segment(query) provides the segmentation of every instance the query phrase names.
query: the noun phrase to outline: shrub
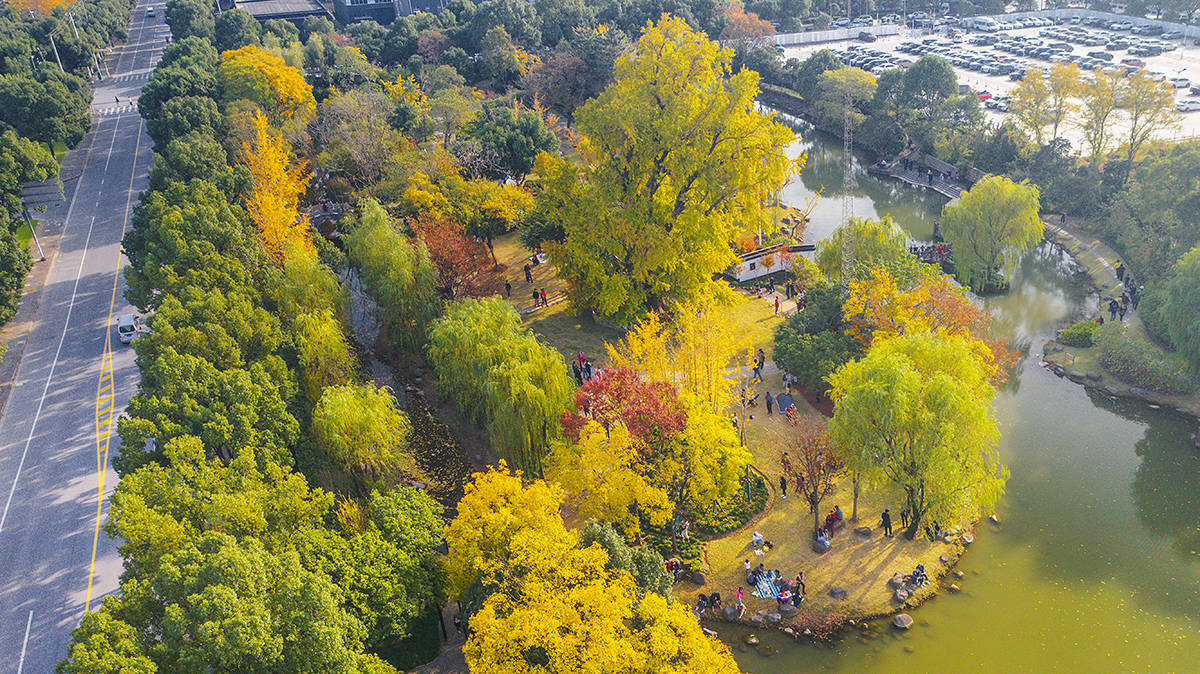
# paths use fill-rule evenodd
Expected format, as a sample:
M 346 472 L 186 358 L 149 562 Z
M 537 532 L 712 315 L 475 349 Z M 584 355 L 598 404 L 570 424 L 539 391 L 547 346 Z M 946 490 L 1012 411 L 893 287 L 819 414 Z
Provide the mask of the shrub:
M 765 482 L 761 476 L 754 474 L 751 479 L 750 502 L 746 500 L 742 490 L 727 497 L 716 499 L 707 512 L 697 518 L 692 528 L 703 537 L 714 537 L 736 530 L 765 508 L 768 498 L 768 491 Z
M 1157 284 L 1148 287 L 1138 305 L 1137 312 L 1145 328 L 1151 337 L 1167 345 L 1171 345 L 1164 308 L 1167 300 L 1167 293 L 1166 286 L 1162 284 Z
M 1067 346 L 1080 347 L 1089 347 L 1093 346 L 1095 334 L 1100 325 L 1097 321 L 1091 320 L 1087 320 L 1068 327 L 1061 332 L 1058 339 L 1059 343 Z
M 1178 355 L 1167 354 L 1144 338 L 1130 336 L 1124 326 L 1110 322 L 1096 331 L 1095 342 L 1100 347 L 1099 361 L 1104 368 L 1121 379 L 1136 386 L 1165 393 L 1189 393 L 1197 389 L 1197 381 L 1189 373 L 1186 361 Z

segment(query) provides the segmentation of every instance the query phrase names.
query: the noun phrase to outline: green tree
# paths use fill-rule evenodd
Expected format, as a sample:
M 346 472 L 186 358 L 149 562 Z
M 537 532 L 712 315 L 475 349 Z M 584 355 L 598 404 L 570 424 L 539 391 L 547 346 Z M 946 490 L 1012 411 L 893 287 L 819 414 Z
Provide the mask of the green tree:
M 0 117 L 19 134 L 31 140 L 50 145 L 57 141 L 74 148 L 91 128 L 91 120 L 88 114 L 90 94 L 73 90 L 70 84 L 83 81 L 70 75 L 50 74 L 43 70 L 37 78 L 26 75 L 0 74 Z
M 511 177 L 522 182 L 533 166 L 535 157 L 542 152 L 552 152 L 558 149 L 558 139 L 546 125 L 542 116 L 532 110 L 524 108 L 517 110 L 510 106 L 486 106 L 467 123 L 464 129 L 465 134 L 479 140 L 485 151 L 493 154 L 497 159 L 495 169 L 484 171 L 489 178 Z
M 259 22 L 245 10 L 238 8 L 233 8 L 220 13 L 216 19 L 214 31 L 214 46 L 221 52 L 233 50 L 250 45 L 257 46 L 261 44 L 259 32 Z
M 839 225 L 829 237 L 818 244 L 817 265 L 827 279 L 842 279 L 843 254 L 849 251 L 851 268 L 857 274 L 857 269 L 890 263 L 907 254 L 907 236 L 890 217 L 886 216 L 881 219 L 852 218 L 849 223 Z
M 736 261 L 731 243 L 761 219 L 765 201 L 798 167 L 783 151 L 795 136 L 773 118 L 760 114 L 752 104 L 758 89 L 757 75 L 747 70 L 730 75 L 731 50 L 723 50 L 676 18 L 667 18 L 646 30 L 633 53 L 617 60 L 615 82 L 576 113 L 586 159 L 582 168 L 566 160 L 550 160 L 538 172 L 544 179 L 544 199 L 568 205 L 560 214 L 567 241 L 547 247 L 568 287 L 572 304 L 627 324 L 646 311 L 664 305 L 665 300 L 688 299 L 715 274 Z
M 194 179 L 204 180 L 217 186 L 231 199 L 237 199 L 243 196 L 249 188 L 249 176 L 244 167 L 231 167 L 224 147 L 211 135 L 202 131 L 193 131 L 184 136 L 174 138 L 165 147 L 161 153 L 157 153 L 149 173 L 151 189 L 163 189 L 169 181 L 187 183 Z
M 9 226 L 7 215 L 0 212 L 0 326 L 6 324 L 16 313 L 24 288 L 26 278 L 32 266 L 32 262 L 27 246 L 22 246 Z
M 408 447 L 408 438 L 413 428 L 407 417 L 398 407 L 389 389 L 364 384 L 360 385 L 332 385 L 325 388 L 312 414 L 313 434 L 319 446 L 341 467 L 369 479 L 402 472 L 413 477 L 420 477 L 420 472 Z
M 1081 113 L 1079 123 L 1084 136 L 1084 141 L 1089 150 L 1089 158 L 1095 164 L 1108 148 L 1112 131 L 1112 126 L 1118 106 L 1121 88 L 1121 75 L 1102 71 L 1093 74 L 1081 87 L 1079 108 Z
M 491 434 L 492 447 L 498 455 L 532 474 L 541 475 L 543 458 L 560 433 L 560 417 L 569 405 L 573 382 L 560 353 L 542 342 L 522 326 L 512 304 L 497 297 L 478 300 L 470 299 L 456 301 L 448 306 L 445 314 L 434 323 L 430 331 L 429 358 L 438 374 L 438 388 L 453 399 L 461 411 L 477 423 L 486 424 Z
M 1167 332 L 1179 353 L 1186 358 L 1193 372 L 1200 373 L 1200 312 L 1196 312 L 1196 302 L 1200 295 L 1200 247 L 1193 249 L 1180 260 L 1175 267 L 1168 285 L 1168 294 L 1166 304 L 1161 311 L 1166 320 Z
M 802 62 L 796 73 L 794 87 L 803 98 L 811 103 L 816 100 L 818 95 L 817 88 L 821 75 L 826 72 L 840 69 L 844 66 L 829 49 L 822 49 L 815 52 Z
M 484 0 L 478 7 L 470 22 L 467 34 L 475 40 L 481 40 L 492 28 L 500 27 L 518 44 L 532 48 L 541 44 L 541 19 L 538 15 L 533 3 L 522 0 Z
M 397 231 L 380 205 L 371 199 L 363 203 L 358 223 L 345 237 L 348 257 L 362 272 L 368 290 L 379 305 L 388 339 L 397 347 L 410 353 L 417 353 L 425 342 L 429 323 L 440 311 L 436 291 L 437 271 L 423 242 L 418 239 L 410 239 Z
M 13 219 L 19 218 L 22 211 L 20 195 L 22 183 L 46 181 L 58 177 L 59 167 L 52 154 L 44 147 L 18 135 L 11 130 L 7 130 L 0 134 L 0 209 L 6 210 Z
M 239 542 L 225 533 L 209 532 L 195 543 L 165 557 L 157 574 L 144 580 L 123 583 L 121 595 L 107 597 L 102 610 L 115 618 L 107 627 L 128 635 L 124 624 L 142 633 L 156 634 L 153 643 L 137 640 L 142 651 L 162 671 L 232 671 L 299 672 L 350 671 L 359 670 L 364 626 L 339 606 L 340 591 L 326 576 L 303 569 L 296 551 L 271 554 L 253 537 Z
M 213 40 L 215 24 L 213 16 L 213 5 L 207 0 L 171 0 L 167 3 L 165 18 L 167 24 L 170 28 L 172 36 L 178 41 L 193 36 Z
M 1046 81 L 1049 92 L 1049 121 L 1052 126 L 1051 138 L 1058 137 L 1059 128 L 1078 109 L 1074 101 L 1081 94 L 1081 70 L 1077 64 L 1065 62 L 1052 64 Z
M 844 124 L 846 113 L 850 115 L 852 128 L 857 128 L 866 116 L 857 108 L 872 100 L 876 90 L 876 79 L 874 75 L 858 68 L 841 68 L 822 73 L 819 78 L 816 95 L 813 106 L 818 115 L 827 125 L 836 126 Z M 847 96 L 850 104 L 848 112 L 846 106 Z
M 120 423 L 121 453 L 113 462 L 119 473 L 126 474 L 148 461 L 159 458 L 162 446 L 172 438 L 188 435 L 199 437 L 211 455 L 229 459 L 248 449 L 256 449 L 260 460 L 288 465 L 293 461 L 289 449 L 299 436 L 298 422 L 287 410 L 291 383 L 280 381 L 281 372 L 270 372 L 262 363 L 253 363 L 246 369 L 219 370 L 211 363 L 197 356 L 177 353 L 169 347 L 162 356 L 142 367 L 139 393 L 132 398 Z M 147 441 L 155 437 L 157 450 L 148 452 Z
M 611 571 L 621 569 L 627 571 L 632 577 L 641 597 L 650 592 L 666 597 L 672 597 L 671 588 L 675 580 L 666 572 L 663 557 L 649 546 L 630 546 L 624 537 L 610 524 L 589 519 L 579 531 L 579 547 L 586 548 L 596 544 L 608 553 L 607 569 Z
M 176 354 L 184 353 L 202 358 L 221 370 L 246 367 L 250 363 L 271 359 L 285 339 L 279 320 L 259 304 L 252 292 L 245 288 L 227 291 L 188 286 L 179 293 L 164 296 L 151 319 L 152 332 L 137 340 L 134 345 L 140 364 L 148 366 L 171 350 Z M 274 357 L 275 364 L 266 366 L 277 372 L 283 370 L 282 362 Z
M 589 29 L 596 25 L 596 8 L 583 0 L 534 0 L 534 6 L 541 21 L 542 44 L 553 47 L 563 40 L 570 40 L 577 28 Z
M 911 541 L 926 516 L 946 524 L 965 521 L 993 507 L 1002 492 L 1008 471 L 1000 464 L 995 445 L 998 434 L 991 406 L 994 392 L 967 339 L 919 330 L 874 344 L 863 359 L 848 363 L 830 378 L 836 410 L 828 428 L 835 447 L 850 456 L 865 456 L 891 482 L 901 489 L 914 516 L 905 534 Z
M 239 206 L 231 204 L 215 185 L 197 180 L 186 185 L 175 183 L 163 190 L 150 192 L 134 214 L 133 226 L 123 239 L 123 250 L 131 264 L 126 270 L 126 298 L 135 306 L 145 309 L 155 306 L 167 295 L 179 295 L 188 285 L 204 289 L 240 290 L 253 284 L 254 271 L 265 263 L 265 253 L 243 210 Z
M 978 182 L 956 202 L 945 207 L 942 214 L 942 228 L 952 247 L 956 275 L 959 281 L 978 291 L 994 286 L 999 275 L 1001 282 L 1010 273 L 1022 255 L 1039 243 L 1043 236 L 1043 224 L 1039 215 L 1039 194 L 1036 187 L 1025 183 L 1015 183 L 1003 176 L 989 176 Z
M 174 65 L 157 67 L 149 80 L 143 87 L 138 100 L 139 113 L 150 122 L 149 126 L 156 129 L 155 139 L 168 140 L 168 130 L 191 130 L 202 124 L 209 128 L 219 128 L 220 116 L 214 118 L 211 113 L 216 107 L 215 101 L 217 88 L 215 68 L 207 69 L 201 64 L 187 62 Z M 164 119 L 164 110 L 170 102 L 178 101 L 173 108 L 174 118 Z M 212 108 L 201 99 L 213 100 Z M 193 102 L 199 107 L 193 108 Z
M 357 363 L 341 324 L 329 308 L 313 313 L 302 314 L 296 317 L 294 324 L 296 347 L 301 377 L 301 389 L 310 406 L 315 407 L 322 398 L 325 390 L 331 386 L 344 386 L 357 380 Z

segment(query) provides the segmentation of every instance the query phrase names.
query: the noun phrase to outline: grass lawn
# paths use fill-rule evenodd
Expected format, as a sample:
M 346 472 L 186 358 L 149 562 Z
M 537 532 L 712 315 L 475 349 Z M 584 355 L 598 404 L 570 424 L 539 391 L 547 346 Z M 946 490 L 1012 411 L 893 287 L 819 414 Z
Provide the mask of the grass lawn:
M 28 223 L 22 223 L 18 228 L 15 235 L 19 244 L 27 250 L 32 239 L 32 232 Z M 35 226 L 37 222 L 35 219 Z
M 833 538 L 833 549 L 822 556 L 812 551 L 810 534 L 814 523 L 806 503 L 792 495 L 781 499 L 777 482 L 781 473 L 782 435 L 788 431 L 787 421 L 778 414 L 768 416 L 760 405 L 752 419 L 745 420 L 747 445 L 753 454 L 756 467 L 767 476 L 773 495 L 764 514 L 740 530 L 709 543 L 705 552 L 710 575 L 704 588 L 683 581 L 673 588 L 678 599 L 694 605 L 698 592 L 719 591 L 728 604 L 739 586 L 745 587 L 748 617 L 761 609 L 775 609 L 777 602 L 754 597 L 746 586 L 742 560 L 749 559 L 752 565 L 765 564 L 768 569 L 779 569 L 786 579 L 804 571 L 807 594 L 799 615 L 791 622 L 798 625 L 813 624 L 815 614 L 837 614 L 846 618 L 890 613 L 902 606 L 893 600 L 887 581 L 897 572 L 910 573 L 917 564 L 924 564 L 932 580 L 910 602 L 918 601 L 935 592 L 941 583 L 937 580 L 949 567 L 938 559 L 944 554 L 952 564 L 963 551 L 962 544 L 931 543 L 922 537 L 907 542 L 899 533 L 892 539 L 884 538 L 878 521 L 884 507 L 891 508 L 895 529 L 899 529 L 900 498 L 886 487 L 864 488 L 859 500 L 859 523 L 851 522 Z M 842 481 L 837 492 L 821 504 L 821 517 L 839 504 L 848 519 L 852 513 L 852 490 L 849 480 Z M 761 558 L 752 552 L 751 533 L 759 531 L 776 546 Z M 768 376 L 758 389 L 775 393 L 782 388 L 779 375 Z M 851 531 L 857 526 L 869 526 L 874 530 L 871 537 L 864 540 Z M 847 590 L 847 600 L 835 600 L 829 594 L 830 588 L 837 586 Z M 796 401 L 806 415 L 819 415 L 800 397 Z
M 53 141 L 53 154 L 55 159 L 60 165 L 68 150 L 65 144 L 60 141 Z

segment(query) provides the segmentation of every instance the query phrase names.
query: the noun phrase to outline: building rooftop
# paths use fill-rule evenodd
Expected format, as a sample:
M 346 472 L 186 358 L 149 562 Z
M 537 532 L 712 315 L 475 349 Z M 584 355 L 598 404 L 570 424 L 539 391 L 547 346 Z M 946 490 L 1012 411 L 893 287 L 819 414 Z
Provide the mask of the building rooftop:
M 235 0 L 235 6 L 246 11 L 259 20 L 293 18 L 311 15 L 328 15 L 327 10 L 316 0 Z

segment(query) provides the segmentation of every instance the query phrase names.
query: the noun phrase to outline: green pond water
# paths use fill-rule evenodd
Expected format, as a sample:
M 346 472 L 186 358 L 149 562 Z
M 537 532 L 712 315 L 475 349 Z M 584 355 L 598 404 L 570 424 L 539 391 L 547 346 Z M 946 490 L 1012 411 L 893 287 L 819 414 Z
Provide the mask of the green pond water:
M 1059 250 L 1045 245 L 1027 256 L 1016 272 L 1011 294 L 987 300 L 988 306 L 1025 354 L 1012 380 L 997 395 L 996 412 L 1002 435 L 1000 452 L 1012 475 L 997 511 L 1002 525 L 980 524 L 976 541 L 959 562 L 961 594 L 945 593 L 910 612 L 917 624 L 905 633 L 882 623 L 844 631 L 832 644 L 795 643 L 777 633 L 755 632 L 778 652 L 766 657 L 740 644 L 748 628 L 718 627 L 745 672 L 854 671 L 1200 671 L 1200 453 L 1191 444 L 1195 421 L 1141 404 L 1117 402 L 1056 377 L 1038 365 L 1041 347 L 1062 319 L 1074 316 L 1094 302 L 1074 280 L 1073 265 Z M 804 177 L 785 188 L 784 199 L 796 204 L 824 184 L 826 197 L 814 213 L 809 240 L 816 241 L 831 232 L 841 215 L 841 141 L 801 129 L 805 138 L 792 149 L 810 154 Z M 945 199 L 895 182 L 876 180 L 858 171 L 854 214 L 861 216 L 892 215 L 915 238 L 926 238 Z

